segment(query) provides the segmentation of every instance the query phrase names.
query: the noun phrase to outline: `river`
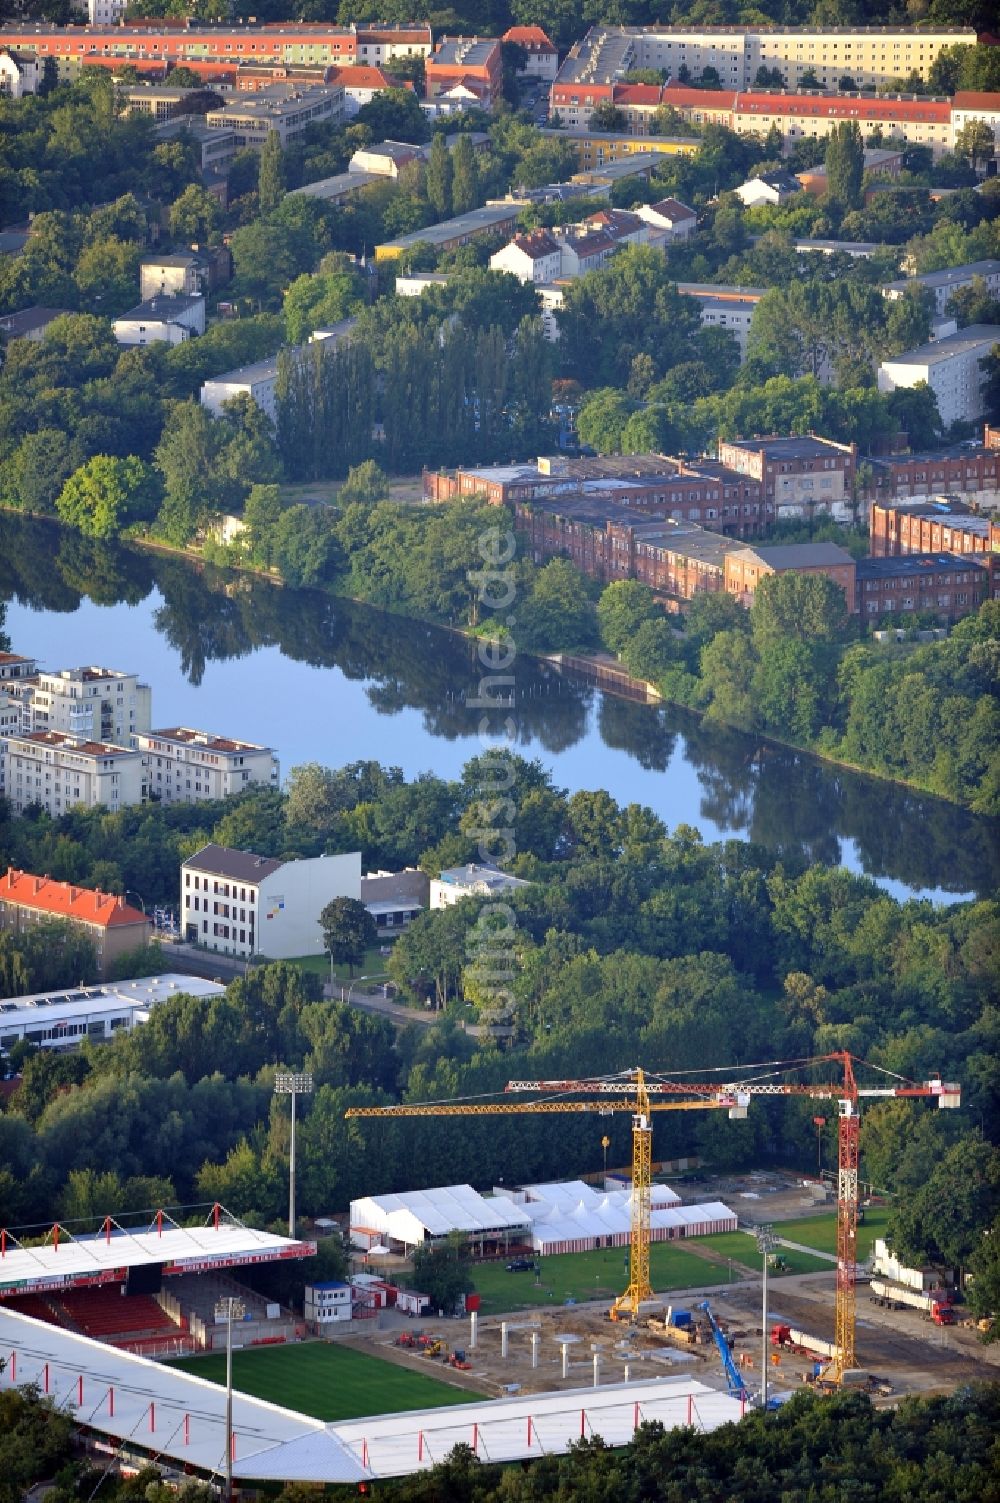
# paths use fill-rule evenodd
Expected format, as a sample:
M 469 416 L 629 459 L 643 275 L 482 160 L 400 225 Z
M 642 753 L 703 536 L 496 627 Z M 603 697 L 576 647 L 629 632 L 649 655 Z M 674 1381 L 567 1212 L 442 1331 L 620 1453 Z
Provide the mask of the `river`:
M 96 544 L 52 526 L 0 516 L 0 599 L 8 601 L 7 629 L 14 648 L 52 669 L 93 662 L 137 673 L 153 687 L 153 726 L 186 725 L 269 744 L 279 752 L 283 772 L 307 760 L 335 766 L 364 757 L 400 766 L 409 777 L 425 770 L 452 777 L 478 748 L 479 711 L 466 706 L 480 685 L 474 646 L 458 636 L 317 593 L 298 592 L 133 548 Z M 954 806 L 735 732 L 706 727 L 686 712 L 619 699 L 523 655 L 514 666 L 519 751 L 539 758 L 565 790 L 606 788 L 618 801 L 649 804 L 670 826 L 695 825 L 707 841 L 734 838 L 869 874 L 900 898 L 918 894 L 941 900 L 996 891 L 1000 870 L 997 827 Z

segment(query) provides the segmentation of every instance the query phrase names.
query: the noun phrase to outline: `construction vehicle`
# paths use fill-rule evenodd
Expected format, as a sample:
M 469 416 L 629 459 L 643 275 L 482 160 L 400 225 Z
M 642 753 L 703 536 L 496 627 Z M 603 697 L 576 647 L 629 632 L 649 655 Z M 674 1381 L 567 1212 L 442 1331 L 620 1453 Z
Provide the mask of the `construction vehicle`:
M 940 1326 L 950 1326 L 955 1324 L 955 1313 L 952 1307 L 952 1292 L 948 1290 L 923 1291 L 914 1289 L 906 1285 L 873 1278 L 870 1285 L 870 1298 L 873 1303 L 887 1309 L 896 1310 L 911 1308 L 921 1313 L 925 1318 Z
M 813 1359 L 820 1357 L 832 1360 L 836 1355 L 836 1349 L 834 1344 L 784 1324 L 777 1324 L 772 1327 L 770 1338 L 772 1346 Z
M 528 1112 L 632 1112 L 633 1150 L 629 1286 L 610 1310 L 613 1319 L 638 1320 L 643 1305 L 654 1301 L 650 1280 L 651 1217 L 650 1210 L 652 1111 L 727 1106 L 731 1119 L 745 1119 L 751 1096 L 792 1096 L 837 1102 L 839 1116 L 837 1202 L 837 1262 L 835 1332 L 828 1371 L 835 1383 L 856 1372 L 855 1357 L 857 1263 L 857 1230 L 859 1222 L 859 1112 L 861 1098 L 934 1100 L 939 1108 L 954 1109 L 961 1106 L 961 1087 L 937 1077 L 920 1084 L 873 1065 L 866 1066 L 881 1076 L 879 1085 L 859 1087 L 854 1065 L 866 1064 L 846 1050 L 826 1055 L 740 1067 L 737 1079 L 729 1066 L 701 1068 L 671 1079 L 634 1069 L 615 1075 L 582 1080 L 508 1082 L 507 1092 L 537 1092 L 542 1098 L 523 1104 L 448 1101 L 392 1107 L 350 1108 L 347 1118 Z M 783 1079 L 831 1062 L 840 1065 L 842 1080 L 821 1082 Z M 599 1097 L 599 1101 L 564 1099 L 570 1092 Z M 650 1099 L 672 1095 L 687 1098 L 674 1102 Z M 730 1077 L 722 1080 L 696 1081 L 697 1076 Z
M 734 1360 L 730 1346 L 726 1336 L 721 1329 L 711 1309 L 708 1300 L 698 1304 L 698 1309 L 706 1315 L 721 1358 L 728 1389 L 731 1396 L 744 1400 L 749 1400 L 749 1392 L 742 1376 Z
M 458 1370 L 466 1371 L 471 1370 L 471 1363 L 466 1359 L 466 1355 L 464 1351 L 456 1350 L 449 1354 L 447 1361 L 448 1365 Z

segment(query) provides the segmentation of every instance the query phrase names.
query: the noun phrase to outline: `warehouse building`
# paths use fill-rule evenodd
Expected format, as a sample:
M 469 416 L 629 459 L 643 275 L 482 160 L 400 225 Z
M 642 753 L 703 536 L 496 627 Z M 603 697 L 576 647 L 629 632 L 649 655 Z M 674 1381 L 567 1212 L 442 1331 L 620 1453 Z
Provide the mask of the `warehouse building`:
M 6 1053 L 22 1039 L 43 1049 L 64 1049 L 77 1046 L 84 1040 L 102 1043 L 147 1021 L 153 1007 L 179 994 L 207 999 L 224 994 L 224 986 L 203 978 L 173 973 L 8 998 L 0 1002 L 0 1053 Z

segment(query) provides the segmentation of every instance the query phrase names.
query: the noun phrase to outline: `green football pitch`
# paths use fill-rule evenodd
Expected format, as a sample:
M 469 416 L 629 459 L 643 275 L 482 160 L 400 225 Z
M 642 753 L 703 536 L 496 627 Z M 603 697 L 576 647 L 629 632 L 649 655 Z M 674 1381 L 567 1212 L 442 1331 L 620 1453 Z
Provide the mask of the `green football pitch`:
M 475 1402 L 475 1393 L 385 1360 L 332 1343 L 318 1342 L 238 1351 L 233 1354 L 233 1387 L 244 1393 L 326 1421 L 347 1420 L 363 1416 Z M 225 1355 L 218 1352 L 177 1361 L 171 1365 L 221 1385 L 225 1380 Z

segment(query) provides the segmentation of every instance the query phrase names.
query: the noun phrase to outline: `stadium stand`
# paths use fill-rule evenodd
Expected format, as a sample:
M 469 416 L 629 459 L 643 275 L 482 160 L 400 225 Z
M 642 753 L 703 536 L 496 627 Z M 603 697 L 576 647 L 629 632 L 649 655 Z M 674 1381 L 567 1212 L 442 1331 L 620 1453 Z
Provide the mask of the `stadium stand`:
M 177 1325 L 150 1295 L 123 1296 L 115 1289 L 82 1289 L 63 1292 L 50 1302 L 58 1307 L 64 1318 L 61 1323 L 86 1335 L 116 1345 L 123 1345 L 149 1337 L 177 1334 Z

